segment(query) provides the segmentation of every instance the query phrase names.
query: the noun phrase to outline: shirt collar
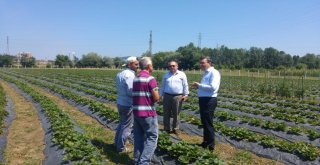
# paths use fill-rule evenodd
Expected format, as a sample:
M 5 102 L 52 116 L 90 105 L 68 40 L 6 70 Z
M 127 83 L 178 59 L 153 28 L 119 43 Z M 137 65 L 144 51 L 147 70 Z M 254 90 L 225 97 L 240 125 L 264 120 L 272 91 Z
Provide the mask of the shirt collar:
M 140 75 L 150 75 L 150 73 L 149 72 L 145 70 L 141 70 L 139 74 Z
M 205 69 L 205 73 L 207 73 L 214 69 L 214 67 L 210 66 L 212 67 L 209 67 L 206 71 Z
M 180 72 L 179 71 L 178 69 L 175 73 L 173 73 L 169 71 L 168 71 L 170 75 L 176 75 Z
M 124 70 L 128 70 L 134 73 L 135 73 L 135 71 L 128 67 Z

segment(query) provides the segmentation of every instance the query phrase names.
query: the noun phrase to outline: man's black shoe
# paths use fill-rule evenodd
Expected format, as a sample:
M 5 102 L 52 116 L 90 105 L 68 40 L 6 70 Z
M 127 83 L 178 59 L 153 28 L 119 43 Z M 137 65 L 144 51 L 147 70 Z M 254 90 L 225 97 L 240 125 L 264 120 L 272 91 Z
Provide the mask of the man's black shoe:
M 200 129 L 204 128 L 203 127 L 202 123 L 201 125 L 198 125 L 199 130 Z
M 208 146 L 208 148 L 210 151 L 214 151 L 214 147 Z
M 197 145 L 203 148 L 206 148 L 208 146 L 206 142 L 203 142 L 200 144 Z

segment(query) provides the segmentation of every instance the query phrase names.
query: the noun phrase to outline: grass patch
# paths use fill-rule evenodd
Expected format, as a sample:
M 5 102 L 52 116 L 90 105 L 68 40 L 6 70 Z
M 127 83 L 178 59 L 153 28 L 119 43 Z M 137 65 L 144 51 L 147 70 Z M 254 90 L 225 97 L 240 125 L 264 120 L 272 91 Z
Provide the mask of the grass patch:
M 234 155 L 234 157 L 233 157 L 231 162 L 230 165 L 242 165 L 253 164 L 253 159 L 252 154 L 246 151 L 237 151 Z

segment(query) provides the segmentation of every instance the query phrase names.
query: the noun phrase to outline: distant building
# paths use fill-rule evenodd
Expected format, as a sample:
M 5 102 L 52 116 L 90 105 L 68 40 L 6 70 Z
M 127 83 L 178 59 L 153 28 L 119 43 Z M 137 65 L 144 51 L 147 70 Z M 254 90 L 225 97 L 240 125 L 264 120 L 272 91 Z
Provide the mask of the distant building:
M 32 53 L 28 52 L 19 52 L 19 54 L 18 52 L 14 61 L 13 66 L 19 66 L 21 65 L 20 61 L 21 63 L 21 58 L 25 57 L 26 58 L 31 58 L 32 57 Z
M 48 66 L 54 66 L 54 62 L 56 61 L 50 60 L 36 60 L 35 64 L 36 66 L 37 67 L 42 68 L 46 68 Z
M 17 58 L 23 58 L 21 57 L 31 58 L 32 57 L 32 53 L 28 52 L 20 52 L 17 54 Z

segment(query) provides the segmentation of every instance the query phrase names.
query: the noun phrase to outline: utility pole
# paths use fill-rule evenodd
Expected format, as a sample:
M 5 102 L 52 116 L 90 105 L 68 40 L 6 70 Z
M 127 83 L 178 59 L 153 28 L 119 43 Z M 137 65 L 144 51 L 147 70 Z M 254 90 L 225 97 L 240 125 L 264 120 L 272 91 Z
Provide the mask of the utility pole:
M 199 33 L 198 38 L 198 48 L 202 49 L 201 48 L 201 42 L 202 36 L 201 38 L 201 33 Z
M 7 47 L 6 51 L 7 55 L 10 55 L 9 46 L 9 36 L 7 36 Z
M 152 31 L 150 31 L 149 42 L 149 55 L 152 56 Z

